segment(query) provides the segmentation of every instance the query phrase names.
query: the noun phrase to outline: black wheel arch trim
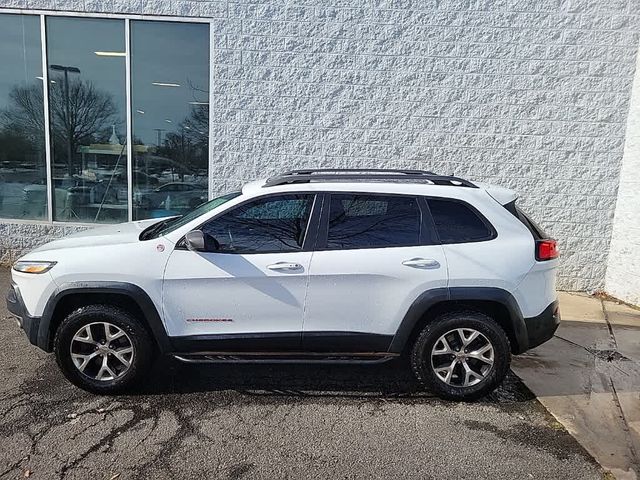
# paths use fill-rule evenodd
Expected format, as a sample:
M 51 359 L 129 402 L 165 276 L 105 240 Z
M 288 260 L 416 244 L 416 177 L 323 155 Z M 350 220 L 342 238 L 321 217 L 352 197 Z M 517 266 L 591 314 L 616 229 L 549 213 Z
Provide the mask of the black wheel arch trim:
M 529 342 L 526 323 L 517 302 L 511 293 L 503 289 L 494 287 L 444 287 L 425 291 L 413 303 L 406 314 L 393 338 L 389 351 L 393 353 L 402 353 L 416 325 L 423 317 L 426 312 L 440 303 L 448 301 L 486 301 L 495 302 L 505 307 L 509 315 L 509 325 L 515 345 L 511 345 L 514 353 L 521 353 L 527 350 Z
M 36 345 L 47 352 L 52 352 L 52 335 L 51 326 L 56 308 L 61 300 L 69 295 L 80 294 L 112 294 L 123 295 L 129 298 L 139 307 L 145 318 L 144 318 L 162 354 L 171 351 L 171 345 L 163 323 L 155 305 L 147 293 L 137 285 L 125 282 L 107 282 L 87 282 L 67 283 L 59 286 L 48 300 L 39 323 Z

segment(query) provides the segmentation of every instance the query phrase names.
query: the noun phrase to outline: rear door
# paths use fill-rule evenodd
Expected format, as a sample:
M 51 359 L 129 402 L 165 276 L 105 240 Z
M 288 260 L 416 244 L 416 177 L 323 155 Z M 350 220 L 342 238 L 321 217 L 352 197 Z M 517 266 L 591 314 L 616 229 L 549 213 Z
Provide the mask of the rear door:
M 357 193 L 332 193 L 324 195 L 318 242 L 309 271 L 309 284 L 304 318 L 303 343 L 305 350 L 331 352 L 377 352 L 386 351 L 404 315 L 418 296 L 427 290 L 442 289 L 446 293 L 447 281 L 447 266 L 442 247 L 437 243 L 424 200 L 414 196 L 402 195 Z

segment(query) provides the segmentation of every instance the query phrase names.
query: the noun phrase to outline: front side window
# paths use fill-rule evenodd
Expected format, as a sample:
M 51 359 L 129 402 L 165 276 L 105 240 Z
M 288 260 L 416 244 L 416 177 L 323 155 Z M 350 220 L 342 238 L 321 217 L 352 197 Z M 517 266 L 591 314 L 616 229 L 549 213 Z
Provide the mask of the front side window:
M 202 228 L 207 246 L 207 250 L 223 253 L 235 253 L 242 254 L 276 252 L 294 252 L 302 249 L 314 198 L 311 194 L 272 196 L 255 200 L 239 206 L 205 224 Z
M 364 194 L 331 194 L 327 242 L 327 249 L 348 249 L 411 246 L 418 245 L 420 241 L 421 214 L 417 201 L 414 197 L 405 196 L 372 195 Z
M 475 212 L 468 206 L 461 202 L 449 200 L 433 199 L 428 199 L 428 203 L 441 243 L 445 244 L 475 242 L 489 240 L 493 238 L 494 234 L 485 221 Z

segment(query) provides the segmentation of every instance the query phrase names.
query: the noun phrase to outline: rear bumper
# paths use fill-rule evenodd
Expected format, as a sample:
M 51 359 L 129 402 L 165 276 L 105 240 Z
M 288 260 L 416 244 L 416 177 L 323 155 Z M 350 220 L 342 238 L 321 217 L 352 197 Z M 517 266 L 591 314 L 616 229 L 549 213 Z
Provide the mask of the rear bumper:
M 26 334 L 30 342 L 34 345 L 38 345 L 38 334 L 40 323 L 40 317 L 31 317 L 28 313 L 17 285 L 12 284 L 6 296 L 6 303 L 8 311 L 17 319 L 18 324 Z
M 560 322 L 559 302 L 556 300 L 547 307 L 541 314 L 534 317 L 524 318 L 524 321 L 526 326 L 528 339 L 528 350 L 536 347 L 552 338 Z

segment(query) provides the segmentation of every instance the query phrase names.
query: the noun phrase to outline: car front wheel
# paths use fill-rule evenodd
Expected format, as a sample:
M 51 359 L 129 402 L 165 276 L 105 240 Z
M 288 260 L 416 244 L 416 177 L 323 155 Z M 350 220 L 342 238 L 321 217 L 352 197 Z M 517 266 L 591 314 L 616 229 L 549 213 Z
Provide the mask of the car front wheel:
M 140 321 L 124 310 L 108 305 L 91 305 L 77 309 L 66 317 L 58 328 L 54 341 L 54 350 L 57 362 L 65 376 L 77 386 L 88 391 L 105 394 L 116 393 L 126 390 L 143 377 L 150 365 L 153 352 L 152 343 L 147 331 Z
M 509 368 L 510 360 L 510 346 L 508 338 L 503 329 L 490 317 L 482 313 L 473 311 L 460 311 L 441 314 L 425 326 L 415 342 L 411 352 L 411 364 L 413 372 L 421 383 L 442 398 L 454 400 L 474 400 L 491 392 L 502 382 Z

